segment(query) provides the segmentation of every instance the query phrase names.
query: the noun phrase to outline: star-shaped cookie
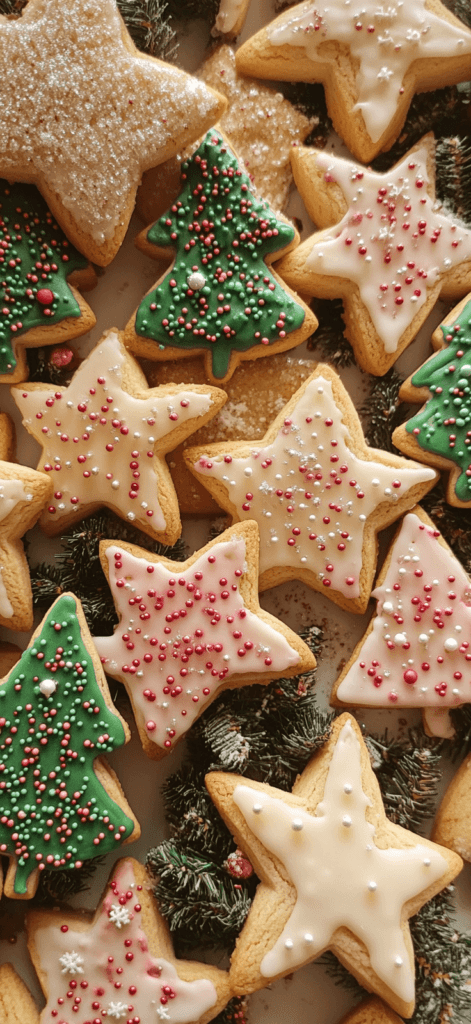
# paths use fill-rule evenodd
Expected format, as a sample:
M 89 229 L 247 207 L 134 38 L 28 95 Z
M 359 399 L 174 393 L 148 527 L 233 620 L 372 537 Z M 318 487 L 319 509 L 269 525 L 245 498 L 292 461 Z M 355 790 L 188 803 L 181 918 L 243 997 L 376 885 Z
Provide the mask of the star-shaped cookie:
M 460 299 L 471 287 L 471 231 L 435 204 L 434 196 L 434 171 L 435 149 L 433 136 L 427 135 L 392 168 L 381 175 L 351 161 L 304 147 L 293 150 L 292 159 L 296 182 L 312 219 L 322 229 L 303 242 L 295 252 L 284 257 L 277 266 L 285 280 L 306 295 L 343 299 L 346 331 L 360 366 L 372 374 L 382 375 L 392 366 L 406 346 L 412 341 L 439 297 L 452 300 Z
M 187 465 L 210 491 L 218 503 L 231 514 L 233 521 L 253 519 L 258 522 L 260 533 L 260 572 L 259 589 L 264 590 L 290 579 L 299 579 L 350 611 L 364 612 L 370 595 L 376 564 L 376 534 L 414 504 L 433 484 L 436 478 L 430 469 L 385 452 L 367 447 L 356 410 L 336 372 L 326 365 L 321 364 L 295 394 L 270 427 L 262 441 L 228 442 L 186 449 L 185 456 Z
M 0 1018 L 4 1024 L 29 1024 L 39 1024 L 39 1013 L 28 989 L 10 963 L 3 963 L 0 967 Z
M 227 972 L 213 966 L 175 958 L 168 928 L 158 911 L 145 868 L 131 857 L 117 862 L 95 915 L 74 910 L 34 911 L 27 916 L 28 946 L 47 1001 L 40 1020 L 44 1022 L 56 1019 L 63 1020 L 63 1013 L 73 1024 L 90 1024 L 98 1019 L 129 1024 L 140 1021 L 145 1024 L 167 1020 L 176 1024 L 206 1024 L 224 1008 L 231 995 Z
M 336 720 L 329 742 L 312 758 L 290 794 L 233 774 L 213 773 L 207 776 L 207 788 L 228 827 L 262 879 L 233 955 L 230 976 L 235 993 L 255 991 L 315 959 L 329 948 L 367 990 L 377 993 L 402 1016 L 411 1017 L 414 1007 L 414 961 L 408 918 L 458 874 L 463 864 L 459 856 L 390 822 L 385 815 L 380 792 L 359 727 L 348 714 Z
M 137 362 L 125 349 L 118 331 L 110 329 L 79 367 L 68 387 L 53 387 L 39 383 L 23 384 L 11 388 L 26 427 L 44 449 L 37 467 L 53 479 L 54 489 L 51 503 L 43 512 L 39 523 L 45 532 L 54 535 L 103 505 L 163 543 L 174 544 L 181 530 L 176 496 L 164 455 L 215 414 L 226 399 L 224 392 L 206 385 L 166 385 L 150 389 Z
M 95 637 L 94 641 L 106 672 L 124 683 L 129 693 L 144 749 L 150 757 L 158 759 L 167 754 L 221 690 L 298 674 L 315 666 L 315 659 L 306 644 L 286 626 L 259 606 L 257 586 L 258 564 L 258 529 L 254 522 L 235 525 L 183 563 L 176 563 L 128 544 L 105 541 L 99 546 L 102 564 L 110 585 L 120 621 L 112 637 Z
M 13 431 L 11 421 L 3 412 L 0 416 L 0 624 L 13 630 L 24 631 L 31 629 L 33 622 L 33 603 L 28 563 L 25 555 L 21 538 L 36 522 L 52 492 L 52 483 L 45 474 L 9 461 L 12 455 Z
M 31 0 L 18 20 L 0 18 L 0 93 L 2 112 L 0 131 L 0 174 L 8 179 L 36 183 L 64 231 L 82 253 L 100 266 L 109 263 L 121 244 L 133 209 L 136 190 L 143 171 L 169 158 L 213 124 L 225 108 L 225 100 L 181 70 L 137 51 L 119 15 L 115 0 Z
M 353 154 L 364 163 L 369 162 L 377 153 L 389 149 L 400 133 L 414 92 L 434 89 L 468 79 L 471 71 L 471 32 L 438 0 L 400 0 L 394 3 L 379 3 L 375 0 L 363 0 L 360 7 L 347 0 L 305 0 L 282 14 L 270 24 L 244 43 L 237 53 L 237 66 L 242 73 L 264 78 L 324 83 L 327 106 L 335 128 Z

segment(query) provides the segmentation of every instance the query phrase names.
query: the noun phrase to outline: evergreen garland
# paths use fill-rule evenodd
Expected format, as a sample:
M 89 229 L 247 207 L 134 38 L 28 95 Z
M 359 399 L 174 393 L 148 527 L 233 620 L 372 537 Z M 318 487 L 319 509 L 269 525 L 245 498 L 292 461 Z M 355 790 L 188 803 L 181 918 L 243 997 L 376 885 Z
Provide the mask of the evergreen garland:
M 345 326 L 343 319 L 343 304 L 341 299 L 328 300 L 324 299 L 313 299 L 312 307 L 319 322 L 318 328 L 308 341 L 307 345 L 310 350 L 320 349 L 323 358 L 339 369 L 354 364 L 354 354 L 350 343 L 344 334 Z
M 91 632 L 96 635 L 109 635 L 117 621 L 114 605 L 99 557 L 99 541 L 105 539 L 135 544 L 153 553 L 183 562 L 185 556 L 184 544 L 180 539 L 174 547 L 168 547 L 157 542 L 132 525 L 128 524 L 108 510 L 104 509 L 92 515 L 72 527 L 61 536 L 63 550 L 55 555 L 55 564 L 41 563 L 30 571 L 34 605 L 45 611 L 62 592 L 71 591 L 81 600 L 85 616 Z
M 323 149 L 326 144 L 328 137 L 332 129 L 332 122 L 327 112 L 324 89 L 322 85 L 318 83 L 292 82 L 281 81 L 276 83 L 277 90 L 293 105 L 297 107 L 308 119 L 315 117 L 317 122 L 303 144 Z
M 246 1002 L 245 998 L 237 997 L 233 997 L 219 1015 L 218 1015 L 213 1019 L 212 1024 L 247 1024 L 246 1011 Z
M 220 0 L 167 0 L 170 15 L 176 19 L 181 19 L 186 20 L 194 18 L 198 18 L 203 19 L 209 23 L 209 29 L 213 26 L 220 7 Z
M 392 432 L 404 419 L 404 409 L 399 399 L 399 391 L 403 379 L 392 366 L 382 378 L 370 377 L 370 389 L 367 397 L 360 409 L 360 413 L 367 421 L 365 432 L 366 441 L 371 447 L 385 450 L 398 455 L 398 451 L 392 441 Z
M 394 823 L 420 834 L 423 823 L 434 815 L 438 788 L 442 773 L 440 764 L 443 745 L 440 740 L 430 738 L 420 729 L 411 729 L 406 739 L 396 740 L 389 738 L 387 732 L 381 737 L 370 736 L 365 739 L 370 753 L 373 767 L 381 789 L 386 815 Z
M 117 0 L 117 5 L 132 39 L 139 50 L 165 61 L 175 61 L 178 49 L 176 33 L 171 25 L 168 17 L 170 4 L 165 0 Z
M 471 87 L 468 83 L 466 85 L 447 87 L 432 92 L 420 93 L 415 95 L 410 106 L 407 118 L 398 138 L 392 147 L 385 153 L 379 154 L 372 162 L 372 168 L 376 171 L 383 172 L 399 161 L 425 134 L 432 131 L 436 138 L 467 133 L 469 122 L 469 107 Z
M 436 141 L 436 187 L 437 195 L 446 207 L 468 224 L 471 222 L 471 137 L 447 136 Z

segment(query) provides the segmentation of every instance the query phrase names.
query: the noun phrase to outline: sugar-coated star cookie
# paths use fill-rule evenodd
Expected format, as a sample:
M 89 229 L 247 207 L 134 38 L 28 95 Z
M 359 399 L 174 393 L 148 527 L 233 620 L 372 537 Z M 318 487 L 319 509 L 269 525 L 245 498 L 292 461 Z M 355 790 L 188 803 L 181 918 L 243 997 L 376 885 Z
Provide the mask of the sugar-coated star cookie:
M 0 179 L 0 230 L 1 246 L 0 265 L 3 278 L 0 289 L 0 382 L 12 383 L 26 379 L 28 373 L 25 348 L 60 343 L 86 333 L 96 322 L 95 315 L 76 288 L 89 289 L 96 283 L 96 275 L 90 264 L 69 242 L 55 220 L 37 189 L 30 185 L 12 184 Z
M 377 153 L 390 148 L 400 132 L 414 93 L 468 80 L 471 72 L 471 32 L 438 0 L 406 0 L 391 4 L 379 4 L 374 0 L 363 0 L 360 8 L 348 0 L 305 0 L 284 13 L 244 43 L 237 53 L 237 66 L 242 73 L 264 78 L 324 83 L 328 111 L 336 130 L 356 157 L 364 163 L 369 162 Z
M 26 986 L 10 963 L 2 963 L 0 967 L 0 1019 L 3 1024 L 39 1024 L 39 1012 L 31 995 Z
M 467 295 L 446 317 L 432 335 L 432 343 L 435 353 L 404 382 L 399 393 L 401 399 L 412 403 L 420 401 L 424 403 L 422 409 L 394 431 L 393 442 L 399 449 L 412 457 L 443 470 L 448 474 L 446 493 L 447 501 L 452 505 L 464 508 L 471 508 L 471 454 L 468 449 L 471 442 L 471 399 L 471 296 Z
M 471 702 L 471 580 L 433 523 L 421 508 L 417 507 L 405 517 L 391 545 L 372 595 L 377 601 L 376 612 L 335 685 L 332 696 L 335 706 L 423 708 L 428 731 L 436 735 L 451 735 L 447 710 Z
M 129 544 L 105 541 L 100 544 L 100 555 L 119 617 L 119 623 L 111 637 L 95 637 L 94 641 L 106 672 L 124 683 L 129 693 L 144 750 L 152 758 L 159 759 L 169 752 L 205 709 L 222 690 L 299 674 L 315 667 L 315 659 L 306 644 L 282 622 L 261 608 L 258 601 L 258 529 L 254 522 L 233 526 L 181 564 L 155 555 Z
M 51 502 L 41 515 L 40 524 L 47 534 L 56 534 L 103 505 L 158 540 L 173 545 L 181 531 L 176 494 L 163 456 L 216 413 L 226 398 L 224 392 L 206 385 L 165 385 L 150 390 L 137 362 L 125 349 L 118 331 L 111 328 L 81 364 L 68 387 L 55 387 L 38 383 L 15 386 L 11 391 L 27 428 L 44 449 L 37 468 L 53 478 L 54 488 Z
M 432 834 L 433 840 L 455 851 L 467 862 L 471 862 L 471 792 L 470 788 L 471 768 L 471 753 L 464 760 L 449 784 L 442 799 L 435 818 Z
M 258 522 L 260 533 L 260 589 L 264 590 L 290 579 L 298 579 L 329 597 L 342 607 L 355 612 L 364 612 L 370 595 L 376 564 L 377 532 L 414 505 L 435 481 L 432 471 L 388 453 L 367 447 L 356 410 L 338 375 L 327 365 L 319 364 L 316 370 L 294 395 L 270 427 L 262 441 L 236 441 L 190 448 L 184 453 L 187 465 L 210 491 L 220 506 L 230 513 L 233 521 L 253 519 Z
M 280 262 L 277 268 L 283 277 L 303 294 L 343 299 L 346 332 L 361 367 L 374 375 L 384 375 L 414 338 L 439 297 L 452 300 L 460 299 L 471 288 L 471 231 L 434 202 L 435 145 L 432 135 L 427 135 L 386 173 L 374 172 L 352 161 L 304 147 L 293 150 L 292 158 L 295 180 L 312 218 L 320 229 Z
M 82 253 L 99 265 L 107 265 L 119 249 L 131 216 L 142 171 L 168 159 L 213 124 L 225 108 L 225 100 L 184 71 L 137 51 L 119 14 L 115 0 L 30 0 L 19 19 L 0 18 L 0 96 L 2 112 L 0 131 L 0 174 L 8 179 L 36 183 L 65 232 Z
M 204 445 L 215 442 L 234 440 L 244 437 L 262 438 L 272 420 L 302 383 L 312 373 L 314 362 L 298 355 L 294 352 L 275 354 L 267 360 L 241 363 L 224 387 L 227 394 L 227 401 L 214 418 L 197 430 L 192 438 L 192 444 Z M 188 468 L 184 460 L 184 449 L 187 442 L 183 442 L 166 457 L 178 499 L 181 513 L 196 515 L 218 515 L 221 511 L 211 494 Z M 155 383 L 203 383 L 206 379 L 202 360 L 194 359 L 151 364 L 146 369 L 146 376 L 150 387 Z
M 381 794 L 360 729 L 350 715 L 342 715 L 334 724 L 329 742 L 313 757 L 290 793 L 233 774 L 213 773 L 206 777 L 207 787 L 222 817 L 262 879 L 232 957 L 230 976 L 234 993 L 249 993 L 295 971 L 330 948 L 364 987 L 382 997 L 400 1016 L 410 1017 L 414 1009 L 414 959 L 408 919 L 461 871 L 461 857 L 390 822 L 385 816 Z
M 251 360 L 296 347 L 315 330 L 317 323 L 313 313 L 267 264 L 292 249 L 299 239 L 295 228 L 281 215 L 276 215 L 251 187 L 250 179 L 240 168 L 237 157 L 220 131 L 210 130 L 191 156 L 182 163 L 180 197 L 157 222 L 138 236 L 137 243 L 142 250 L 155 258 L 176 254 L 171 266 L 144 298 L 126 326 L 125 343 L 136 355 L 154 360 L 178 359 L 197 354 L 204 356 L 207 379 L 213 383 L 223 383 L 231 377 L 240 360 Z
M 129 729 L 112 704 L 107 684 L 78 599 L 66 592 L 56 600 L 35 632 L 17 664 L 0 683 L 0 853 L 10 859 L 4 893 L 11 898 L 27 899 L 34 895 L 43 869 L 70 870 L 81 867 L 84 860 L 116 850 L 120 844 L 139 838 L 139 826 L 127 802 L 116 775 L 104 756 L 129 741 Z
M 205 60 L 197 72 L 199 78 L 227 98 L 228 107 L 219 120 L 219 126 L 235 149 L 251 181 L 265 200 L 276 210 L 283 210 L 287 202 L 293 179 L 290 157 L 292 147 L 303 142 L 316 123 L 316 118 L 309 119 L 279 92 L 254 79 L 238 74 L 235 65 L 235 51 L 230 45 L 222 45 Z M 178 196 L 180 185 L 181 156 L 145 173 L 137 195 L 136 209 L 146 224 L 156 221 Z
M 33 622 L 33 604 L 29 568 L 21 539 L 38 519 L 52 492 L 52 483 L 45 474 L 10 461 L 13 454 L 13 423 L 3 412 L 0 416 L 0 624 L 10 629 L 22 631 L 31 629 Z
M 71 909 L 33 911 L 27 916 L 28 946 L 47 1001 L 40 1020 L 44 1024 L 56 1019 L 62 1024 L 92 1024 L 103 1019 L 124 1024 L 168 1021 L 172 1024 L 206 1024 L 222 1011 L 231 995 L 227 972 L 211 965 L 175 958 L 168 928 L 158 911 L 145 868 L 131 857 L 117 862 L 95 915 Z

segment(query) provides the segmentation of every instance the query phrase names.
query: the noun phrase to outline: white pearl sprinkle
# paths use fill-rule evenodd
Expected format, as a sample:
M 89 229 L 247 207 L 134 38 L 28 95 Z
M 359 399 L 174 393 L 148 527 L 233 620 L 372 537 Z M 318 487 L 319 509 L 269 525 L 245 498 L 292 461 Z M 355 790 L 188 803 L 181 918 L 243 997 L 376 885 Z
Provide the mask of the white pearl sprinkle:
M 351 794 L 352 790 L 352 786 L 350 783 L 346 783 L 343 788 L 344 788 L 344 792 L 347 794 Z
M 56 691 L 57 687 L 57 682 L 52 679 L 48 678 L 43 680 L 39 683 L 39 688 L 41 692 L 44 696 L 49 697 Z
M 304 941 L 307 943 L 312 943 L 313 941 L 313 937 L 311 933 L 305 933 L 304 937 Z
M 375 892 L 377 888 L 377 883 L 374 881 L 369 881 L 368 884 L 368 890 L 371 892 Z
M 458 641 L 454 637 L 450 637 L 445 640 L 444 645 L 444 649 L 448 652 L 453 652 L 457 650 L 459 645 Z
M 260 814 L 262 811 L 262 805 L 258 803 L 255 803 L 253 806 L 253 813 L 256 814 Z
M 293 944 L 294 946 L 293 940 L 289 939 L 287 939 L 284 944 L 286 949 L 289 950 L 293 949 Z
M 304 824 L 303 820 L 299 818 L 296 818 L 292 820 L 291 827 L 293 831 L 299 831 L 303 830 Z
M 350 816 L 348 815 L 344 815 L 342 819 L 342 825 L 346 828 L 350 828 L 352 824 L 352 820 Z

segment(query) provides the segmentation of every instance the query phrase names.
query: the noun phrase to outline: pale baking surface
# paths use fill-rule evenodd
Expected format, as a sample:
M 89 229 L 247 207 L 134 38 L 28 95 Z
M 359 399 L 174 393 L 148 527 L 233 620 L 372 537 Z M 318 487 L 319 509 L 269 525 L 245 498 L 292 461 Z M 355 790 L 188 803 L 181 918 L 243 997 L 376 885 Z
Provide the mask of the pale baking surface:
M 368 616 L 352 616 L 298 583 L 291 583 L 261 595 L 261 605 L 298 631 L 313 622 L 322 626 L 325 636 L 317 677 L 319 704 L 325 705 L 342 660 L 348 657 L 365 628 Z M 322 968 L 313 964 L 251 996 L 249 1006 L 250 1024 L 335 1024 L 352 1003 L 349 994 L 326 977 Z M 133 239 L 143 224 L 134 216 L 123 247 L 100 279 L 97 288 L 86 296 L 97 317 L 96 328 L 75 345 L 84 354 L 97 342 L 103 331 L 112 326 L 123 328 L 136 306 L 155 279 L 155 264 L 134 247 Z M 166 836 L 160 787 L 164 779 L 177 768 L 184 750 L 182 744 L 175 753 L 159 763 L 150 761 L 142 752 L 135 727 L 131 722 L 133 736 L 130 744 L 109 758 L 122 783 L 129 801 L 142 825 L 142 838 L 125 850 L 142 861 L 149 850 Z M 443 317 L 443 306 L 438 306 L 417 339 L 399 361 L 398 367 L 404 375 L 410 372 L 430 353 L 429 336 Z M 35 467 L 40 448 L 30 439 L 21 425 L 7 385 L 0 385 L 0 408 L 16 417 L 18 438 L 17 459 Z M 21 935 L 15 946 L 0 940 L 0 962 L 11 961 L 40 1001 L 39 989 Z M 205 27 L 201 22 L 192 24 L 182 50 L 185 67 L 191 71 L 197 67 L 203 54 Z M 379 731 L 404 729 L 405 719 L 402 713 L 390 711 L 364 713 L 360 709 L 354 717 Z M 241 41 L 249 37 L 274 15 L 272 0 L 252 0 Z M 460 927 L 464 930 L 471 928 L 471 866 L 467 864 L 457 884 L 461 906 Z M 208 540 L 208 520 L 199 522 L 186 520 L 183 535 L 190 554 Z M 115 857 L 110 855 L 96 874 L 92 890 L 80 901 L 83 906 L 95 907 Z M 360 404 L 366 390 L 366 383 L 360 372 L 351 368 L 341 374 L 353 398 Z M 30 550 L 39 559 L 53 556 L 58 544 L 35 531 Z M 287 212 L 302 218 L 305 237 L 312 229 L 301 200 L 294 194 Z M 26 646 L 29 636 L 0 630 L 0 639 Z M 330 144 L 343 156 L 346 152 L 337 139 Z M 305 358 L 312 358 L 303 345 L 298 352 Z M 410 714 L 409 721 L 420 721 L 420 712 Z

